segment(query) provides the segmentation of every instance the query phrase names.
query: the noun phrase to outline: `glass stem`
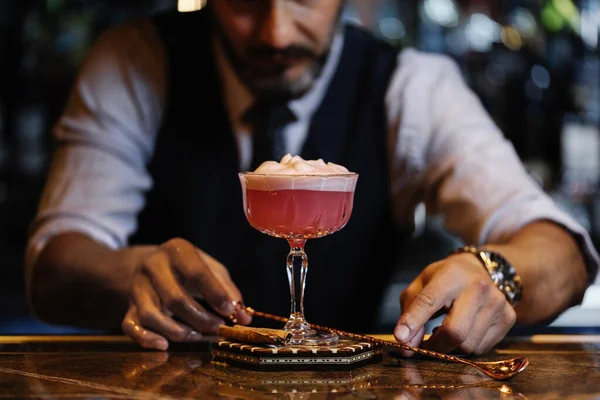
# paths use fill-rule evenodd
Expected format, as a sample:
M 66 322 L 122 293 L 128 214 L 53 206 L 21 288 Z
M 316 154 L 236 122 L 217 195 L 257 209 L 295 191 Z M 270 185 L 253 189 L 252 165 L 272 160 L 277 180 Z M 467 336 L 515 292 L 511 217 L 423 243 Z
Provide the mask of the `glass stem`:
M 286 330 L 299 333 L 305 331 L 309 328 L 304 316 L 304 312 L 303 303 L 305 284 L 308 267 L 308 261 L 307 256 L 304 250 L 305 241 L 290 241 L 290 251 L 287 258 L 287 272 L 290 289 L 291 303 L 290 317 L 288 322 L 285 327 Z

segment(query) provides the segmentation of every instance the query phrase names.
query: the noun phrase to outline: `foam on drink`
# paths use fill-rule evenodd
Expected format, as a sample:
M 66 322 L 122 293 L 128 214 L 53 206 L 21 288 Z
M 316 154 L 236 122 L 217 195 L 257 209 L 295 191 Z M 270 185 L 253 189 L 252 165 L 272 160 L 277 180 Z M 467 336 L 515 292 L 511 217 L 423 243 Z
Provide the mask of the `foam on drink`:
M 246 176 L 246 185 L 248 189 L 269 191 L 278 190 L 303 190 L 349 192 L 354 192 L 356 179 L 348 179 L 349 176 L 356 176 L 346 168 L 331 162 L 325 163 L 322 159 L 316 160 L 305 160 L 299 156 L 293 156 L 286 154 L 279 162 L 273 161 L 267 161 L 263 163 L 252 173 Z
M 347 174 L 349 173 L 348 169 L 340 165 L 331 162 L 325 163 L 322 159 L 316 160 L 305 160 L 299 156 L 292 156 L 288 153 L 279 162 L 273 161 L 267 161 L 260 165 L 254 172 L 262 174 L 289 175 L 326 175 Z

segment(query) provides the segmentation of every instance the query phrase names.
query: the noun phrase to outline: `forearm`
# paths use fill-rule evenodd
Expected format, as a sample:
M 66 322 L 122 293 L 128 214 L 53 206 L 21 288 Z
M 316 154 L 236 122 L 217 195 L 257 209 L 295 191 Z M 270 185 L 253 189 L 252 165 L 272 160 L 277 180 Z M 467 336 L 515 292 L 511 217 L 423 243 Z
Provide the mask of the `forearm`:
M 118 328 L 128 306 L 128 294 L 135 269 L 145 257 L 154 247 L 132 247 L 117 251 L 108 248 L 84 235 L 73 233 L 67 233 L 52 238 L 46 245 L 36 261 L 27 283 L 31 307 L 38 318 L 52 324 L 73 325 L 90 328 L 109 329 Z
M 499 245 L 485 245 L 486 248 L 497 251 L 504 255 L 513 265 L 522 279 L 523 287 L 523 299 L 516 309 L 519 324 L 533 324 L 545 322 L 554 318 L 566 309 L 581 302 L 586 289 L 587 275 L 584 258 L 580 249 L 570 233 L 554 223 L 539 220 L 522 228 L 508 243 Z

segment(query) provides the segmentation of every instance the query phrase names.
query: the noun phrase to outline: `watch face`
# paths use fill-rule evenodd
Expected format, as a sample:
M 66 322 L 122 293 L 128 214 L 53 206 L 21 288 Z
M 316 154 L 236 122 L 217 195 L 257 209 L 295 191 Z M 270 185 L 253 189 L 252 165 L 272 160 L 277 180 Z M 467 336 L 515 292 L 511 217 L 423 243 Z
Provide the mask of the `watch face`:
M 506 279 L 505 275 L 504 274 L 501 270 L 498 269 L 497 272 L 498 280 L 501 281 L 505 281 Z
M 465 246 L 455 250 L 454 254 L 467 252 L 476 255 L 482 262 L 489 273 L 494 283 L 504 294 L 509 302 L 514 306 L 521 300 L 522 290 L 521 280 L 513 266 L 502 256 L 496 252 L 490 251 L 473 246 Z
M 516 304 L 521 298 L 521 293 L 520 278 L 517 276 L 516 271 L 508 261 L 498 253 L 492 252 L 486 252 L 486 254 L 490 260 L 494 263 L 493 280 L 504 293 L 511 304 Z
M 498 254 L 490 251 L 488 256 L 492 262 L 496 263 L 497 267 L 497 272 L 504 277 L 511 279 L 514 275 L 514 270 L 512 266 L 502 256 Z

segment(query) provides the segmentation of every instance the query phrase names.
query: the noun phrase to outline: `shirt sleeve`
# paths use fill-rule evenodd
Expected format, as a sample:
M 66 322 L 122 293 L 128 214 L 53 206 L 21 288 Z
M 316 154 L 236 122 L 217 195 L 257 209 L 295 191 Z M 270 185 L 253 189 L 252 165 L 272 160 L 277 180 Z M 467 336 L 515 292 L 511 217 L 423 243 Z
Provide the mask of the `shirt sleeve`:
M 150 21 L 136 21 L 112 28 L 99 38 L 84 61 L 77 77 L 64 113 L 55 125 L 54 134 L 57 146 L 36 216 L 31 226 L 26 261 L 28 268 L 33 265 L 38 254 L 52 236 L 67 232 L 82 233 L 111 248 L 126 246 L 129 235 L 136 229 L 137 215 L 144 205 L 144 195 L 153 183 L 145 167 L 151 156 L 163 109 L 165 84 L 162 48 Z
M 536 220 L 550 220 L 564 227 L 575 237 L 586 259 L 590 284 L 595 280 L 600 259 L 587 231 L 570 216 L 558 207 L 527 173 L 513 147 L 490 118 L 477 97 L 467 86 L 456 64 L 445 56 L 419 53 L 413 49 L 400 53 L 397 70 L 393 76 L 386 99 L 389 120 L 392 181 L 391 185 L 396 215 L 404 224 L 414 213 L 415 207 L 422 201 L 430 214 L 442 213 L 447 229 L 461 238 L 464 242 L 477 244 L 505 242 L 522 227 Z

